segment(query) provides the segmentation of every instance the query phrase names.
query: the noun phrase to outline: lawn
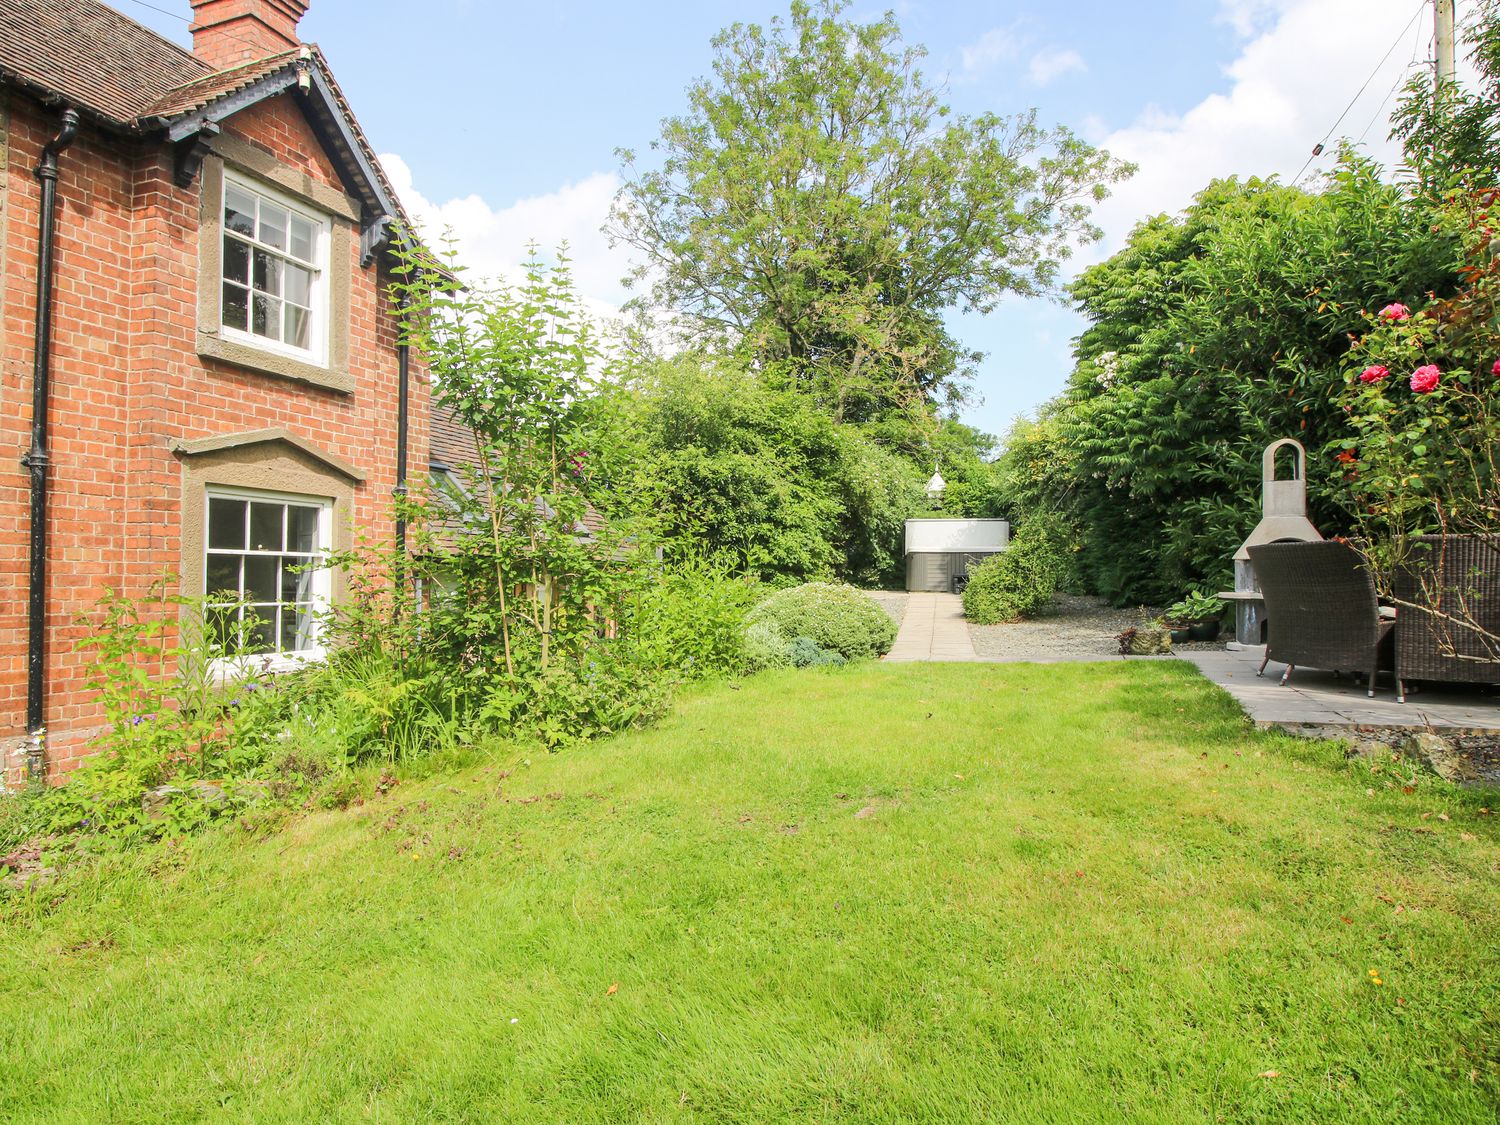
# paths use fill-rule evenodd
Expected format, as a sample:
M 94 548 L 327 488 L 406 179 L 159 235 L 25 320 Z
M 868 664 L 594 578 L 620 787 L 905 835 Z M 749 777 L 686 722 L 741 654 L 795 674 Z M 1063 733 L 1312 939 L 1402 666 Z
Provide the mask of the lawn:
M 71 871 L 50 896 L 0 898 L 0 1115 L 8 1121 L 749 1122 L 1494 1121 L 1500 1104 L 1500 832 L 1478 796 L 1423 778 L 1407 793 L 1393 765 L 1346 764 L 1337 747 L 1254 733 L 1224 696 L 1179 663 L 1073 665 L 915 665 L 776 674 L 692 694 L 657 728 L 550 756 L 500 752 L 493 762 L 401 785 L 346 811 L 309 814 L 269 833 L 236 828 Z

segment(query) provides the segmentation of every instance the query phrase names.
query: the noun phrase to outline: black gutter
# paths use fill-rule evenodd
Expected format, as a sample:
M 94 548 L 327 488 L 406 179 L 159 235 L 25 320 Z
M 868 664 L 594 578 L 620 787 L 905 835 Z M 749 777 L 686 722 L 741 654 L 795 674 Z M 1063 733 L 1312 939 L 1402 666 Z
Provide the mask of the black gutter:
M 48 493 L 48 421 L 50 399 L 52 308 L 54 271 L 54 243 L 59 155 L 73 143 L 79 127 L 79 113 L 67 107 L 62 114 L 59 134 L 45 146 L 35 173 L 41 185 L 35 327 L 31 448 L 21 461 L 30 471 L 30 506 L 27 715 L 28 743 L 26 753 L 28 776 L 40 781 L 45 771 L 45 678 L 47 505 Z

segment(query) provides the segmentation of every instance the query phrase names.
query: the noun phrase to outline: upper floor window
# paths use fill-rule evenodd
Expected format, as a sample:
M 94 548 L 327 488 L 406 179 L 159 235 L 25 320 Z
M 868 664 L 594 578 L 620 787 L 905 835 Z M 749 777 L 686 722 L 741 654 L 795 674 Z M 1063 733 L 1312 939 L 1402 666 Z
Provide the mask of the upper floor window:
M 224 182 L 221 321 L 224 335 L 319 364 L 326 362 L 329 307 L 327 279 L 330 220 L 264 188 L 226 175 Z

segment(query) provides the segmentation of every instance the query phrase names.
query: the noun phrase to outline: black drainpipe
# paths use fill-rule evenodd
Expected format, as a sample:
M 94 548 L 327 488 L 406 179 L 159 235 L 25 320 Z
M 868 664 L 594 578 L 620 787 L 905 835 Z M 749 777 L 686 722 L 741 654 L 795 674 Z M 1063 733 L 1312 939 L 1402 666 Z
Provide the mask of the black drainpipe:
M 45 666 L 47 508 L 48 490 L 48 418 L 50 403 L 50 349 L 54 264 L 53 252 L 59 155 L 72 144 L 78 131 L 79 115 L 73 108 L 63 109 L 59 134 L 45 146 L 35 173 L 41 185 L 36 303 L 31 448 L 21 461 L 30 470 L 30 503 L 27 724 L 29 738 L 26 753 L 28 777 L 40 781 L 45 770 L 44 674 Z
M 397 598 L 397 607 L 404 602 L 406 573 L 405 563 L 407 523 L 403 506 L 408 494 L 407 479 L 409 413 L 409 345 L 406 340 L 407 297 L 403 294 L 398 301 L 399 333 L 397 350 L 398 370 L 398 408 L 396 444 L 396 476 L 395 495 L 398 507 L 395 525 Z

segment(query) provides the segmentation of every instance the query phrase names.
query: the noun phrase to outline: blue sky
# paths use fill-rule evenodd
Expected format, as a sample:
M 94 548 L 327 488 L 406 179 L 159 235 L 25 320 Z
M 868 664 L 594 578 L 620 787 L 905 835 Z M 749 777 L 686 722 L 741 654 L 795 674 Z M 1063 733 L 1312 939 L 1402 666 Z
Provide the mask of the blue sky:
M 787 6 L 755 0 L 695 2 L 502 4 L 473 0 L 312 0 L 301 35 L 320 44 L 404 198 L 428 223 L 452 226 L 472 267 L 501 274 L 520 260 L 525 241 L 571 241 L 581 287 L 603 312 L 626 298 L 618 282 L 628 262 L 597 233 L 618 180 L 617 146 L 646 151 L 661 118 L 684 110 L 686 86 L 711 68 L 710 37 L 732 22 L 766 22 Z M 1390 93 L 1411 64 L 1430 57 L 1431 19 L 1420 0 L 1169 0 L 1157 3 L 921 0 L 884 4 L 855 2 L 856 19 L 894 7 L 907 41 L 928 47 L 927 74 L 946 83 L 949 103 L 959 112 L 1016 112 L 1035 105 L 1043 122 L 1065 124 L 1142 168 L 1099 212 L 1106 240 L 1079 256 L 1080 265 L 1119 247 L 1135 222 L 1153 212 L 1178 210 L 1215 175 L 1279 175 L 1290 180 L 1354 99 L 1336 135 L 1365 136 L 1368 148 L 1385 156 Z M 953 318 L 964 342 L 988 353 L 966 419 L 996 434 L 1060 389 L 1070 366 L 1069 345 L 1084 323 L 1064 305 L 1012 300 L 988 317 Z M 182 43 L 189 39 L 188 0 L 112 0 L 124 13 Z

